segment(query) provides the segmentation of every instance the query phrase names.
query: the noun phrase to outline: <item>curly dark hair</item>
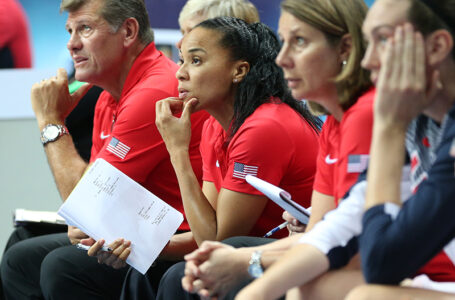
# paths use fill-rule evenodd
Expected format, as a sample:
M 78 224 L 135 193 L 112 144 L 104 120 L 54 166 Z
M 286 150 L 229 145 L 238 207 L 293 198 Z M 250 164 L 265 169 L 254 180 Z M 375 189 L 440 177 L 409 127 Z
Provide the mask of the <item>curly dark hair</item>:
M 280 50 L 280 44 L 274 32 L 267 26 L 261 23 L 248 24 L 243 20 L 231 17 L 219 17 L 204 21 L 196 26 L 217 31 L 221 33 L 220 44 L 224 49 L 228 49 L 233 60 L 244 60 L 248 62 L 250 66 L 250 70 L 244 78 L 238 85 L 235 97 L 234 108 L 234 114 L 229 134 L 232 137 L 248 117 L 261 105 L 268 102 L 274 97 L 279 99 L 299 113 L 316 132 L 320 130 L 322 123 L 319 119 L 311 114 L 304 103 L 293 98 L 285 80 L 282 69 L 275 64 L 275 60 Z

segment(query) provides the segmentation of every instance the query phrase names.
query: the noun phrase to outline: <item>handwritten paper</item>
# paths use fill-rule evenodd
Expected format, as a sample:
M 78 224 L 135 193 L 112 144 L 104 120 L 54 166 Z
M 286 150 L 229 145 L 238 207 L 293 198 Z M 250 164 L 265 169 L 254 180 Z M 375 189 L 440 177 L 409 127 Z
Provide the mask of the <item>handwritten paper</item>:
M 143 274 L 146 272 L 183 221 L 183 215 L 110 164 L 102 159 L 97 159 L 82 178 L 58 212 L 66 221 L 69 225 L 76 226 L 88 235 L 96 240 L 103 238 L 108 244 L 119 238 L 124 238 L 131 241 L 131 253 L 126 262 Z

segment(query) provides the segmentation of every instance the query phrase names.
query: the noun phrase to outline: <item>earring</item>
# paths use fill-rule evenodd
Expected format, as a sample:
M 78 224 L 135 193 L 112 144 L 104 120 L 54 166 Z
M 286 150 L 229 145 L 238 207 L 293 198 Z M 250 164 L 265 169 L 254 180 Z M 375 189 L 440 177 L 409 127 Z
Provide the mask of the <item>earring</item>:
M 347 62 L 348 61 L 344 60 L 343 59 L 342 64 L 343 67 L 346 66 Z
M 238 79 L 236 78 L 232 81 L 235 83 L 239 82 L 238 81 Z

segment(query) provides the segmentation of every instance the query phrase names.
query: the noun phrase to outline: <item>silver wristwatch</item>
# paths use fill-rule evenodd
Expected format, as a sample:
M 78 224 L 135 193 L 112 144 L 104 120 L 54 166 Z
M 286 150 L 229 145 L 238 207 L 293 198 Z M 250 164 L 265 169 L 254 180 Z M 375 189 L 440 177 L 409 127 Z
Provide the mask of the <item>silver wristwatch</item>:
M 67 127 L 63 125 L 51 124 L 49 124 L 45 126 L 41 132 L 41 141 L 43 145 L 46 145 L 47 143 L 55 141 L 60 137 L 65 134 L 69 134 Z
M 251 256 L 249 263 L 248 272 L 253 278 L 258 278 L 262 276 L 264 272 L 262 267 L 261 262 L 262 251 L 260 250 L 256 251 L 254 251 Z

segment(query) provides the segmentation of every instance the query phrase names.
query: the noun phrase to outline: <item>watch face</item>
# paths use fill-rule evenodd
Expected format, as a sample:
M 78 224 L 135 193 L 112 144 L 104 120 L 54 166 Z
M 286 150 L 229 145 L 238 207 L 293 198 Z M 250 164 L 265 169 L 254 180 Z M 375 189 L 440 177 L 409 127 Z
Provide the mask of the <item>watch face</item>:
M 258 278 L 262 276 L 263 272 L 262 267 L 260 265 L 256 264 L 250 264 L 248 270 L 249 274 L 254 278 Z
M 48 140 L 53 140 L 57 138 L 59 134 L 59 128 L 56 126 L 50 126 L 46 128 L 43 133 L 44 138 L 46 138 Z

